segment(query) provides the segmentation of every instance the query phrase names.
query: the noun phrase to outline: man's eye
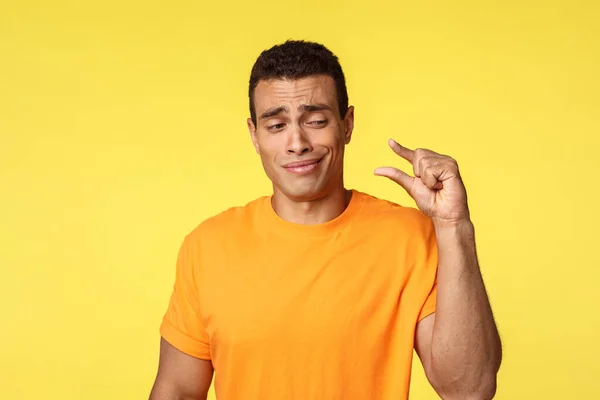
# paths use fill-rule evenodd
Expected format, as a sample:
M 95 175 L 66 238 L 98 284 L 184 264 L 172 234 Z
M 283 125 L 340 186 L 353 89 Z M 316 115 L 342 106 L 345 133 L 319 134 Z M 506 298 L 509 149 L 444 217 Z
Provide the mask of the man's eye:
M 275 124 L 268 126 L 269 131 L 270 130 L 277 130 L 284 129 L 282 128 L 286 125 L 283 123 L 277 123 L 279 124 Z
M 322 126 L 326 124 L 327 122 L 327 120 L 316 120 L 314 121 L 310 121 L 309 124 L 311 125 L 318 126 Z

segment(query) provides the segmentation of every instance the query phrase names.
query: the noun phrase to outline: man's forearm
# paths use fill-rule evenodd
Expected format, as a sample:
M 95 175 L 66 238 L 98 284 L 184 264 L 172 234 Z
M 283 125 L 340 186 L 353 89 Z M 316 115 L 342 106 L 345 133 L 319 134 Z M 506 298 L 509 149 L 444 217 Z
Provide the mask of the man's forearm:
M 476 251 L 473 226 L 469 221 L 453 224 L 435 223 L 439 254 L 438 271 L 438 289 L 437 302 L 431 349 L 431 360 L 432 370 L 440 386 L 449 398 L 467 399 L 471 397 L 481 399 L 493 397 L 496 387 L 496 377 L 501 361 L 501 344 L 479 267 Z

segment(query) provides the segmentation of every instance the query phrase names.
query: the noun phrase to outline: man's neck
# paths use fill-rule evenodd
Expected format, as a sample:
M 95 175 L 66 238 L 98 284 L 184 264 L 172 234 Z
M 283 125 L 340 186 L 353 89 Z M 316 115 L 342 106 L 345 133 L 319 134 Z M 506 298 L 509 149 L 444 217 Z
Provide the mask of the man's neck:
M 290 199 L 280 192 L 276 191 L 272 199 L 272 205 L 275 212 L 283 219 L 293 223 L 310 225 L 315 224 L 321 224 L 329 221 L 341 215 L 348 205 L 352 196 L 352 192 L 342 187 L 332 192 L 321 198 L 312 201 L 300 202 Z

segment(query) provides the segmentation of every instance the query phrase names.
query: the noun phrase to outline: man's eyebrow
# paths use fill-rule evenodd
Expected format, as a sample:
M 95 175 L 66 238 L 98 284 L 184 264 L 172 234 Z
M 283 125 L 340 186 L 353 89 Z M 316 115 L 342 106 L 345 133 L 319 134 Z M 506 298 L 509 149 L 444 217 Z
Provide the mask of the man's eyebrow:
M 309 112 L 328 110 L 332 112 L 332 108 L 328 105 L 320 103 L 314 104 L 303 104 L 298 107 L 298 111 Z M 285 113 L 289 112 L 288 108 L 284 106 L 278 106 L 268 110 L 261 114 L 259 119 L 264 120 L 278 115 L 281 113 Z
M 318 103 L 316 104 L 304 104 L 298 107 L 299 110 L 306 112 L 310 112 L 326 110 L 332 111 L 331 107 L 325 104 Z
M 261 114 L 260 117 L 261 120 L 270 118 L 277 115 L 281 113 L 288 112 L 288 109 L 284 106 L 279 106 L 270 109 Z

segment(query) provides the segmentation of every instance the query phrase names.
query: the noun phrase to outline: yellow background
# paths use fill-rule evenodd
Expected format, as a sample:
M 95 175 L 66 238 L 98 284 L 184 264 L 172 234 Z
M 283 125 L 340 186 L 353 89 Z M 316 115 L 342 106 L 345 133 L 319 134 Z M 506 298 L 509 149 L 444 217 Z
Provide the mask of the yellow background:
M 600 83 L 599 75 L 600 9 L 597 1 L 421 2 L 305 2 L 95 1 L 2 1 L 0 8 L 0 397 L 8 399 L 146 399 L 156 371 L 159 324 L 172 287 L 175 256 L 182 237 L 206 217 L 271 191 L 246 132 L 247 83 L 251 66 L 261 50 L 289 38 L 321 41 L 339 55 L 347 76 L 351 103 L 356 106 L 356 130 L 347 155 L 347 186 L 406 204 L 412 204 L 399 186 L 371 174 L 376 166 L 392 163 L 406 167 L 385 145 L 389 136 L 410 147 L 427 147 L 458 158 L 469 192 L 482 267 L 504 343 L 505 357 L 499 380 L 498 399 L 600 399 L 600 345 L 598 211 Z M 415 361 L 412 399 L 436 399 Z

